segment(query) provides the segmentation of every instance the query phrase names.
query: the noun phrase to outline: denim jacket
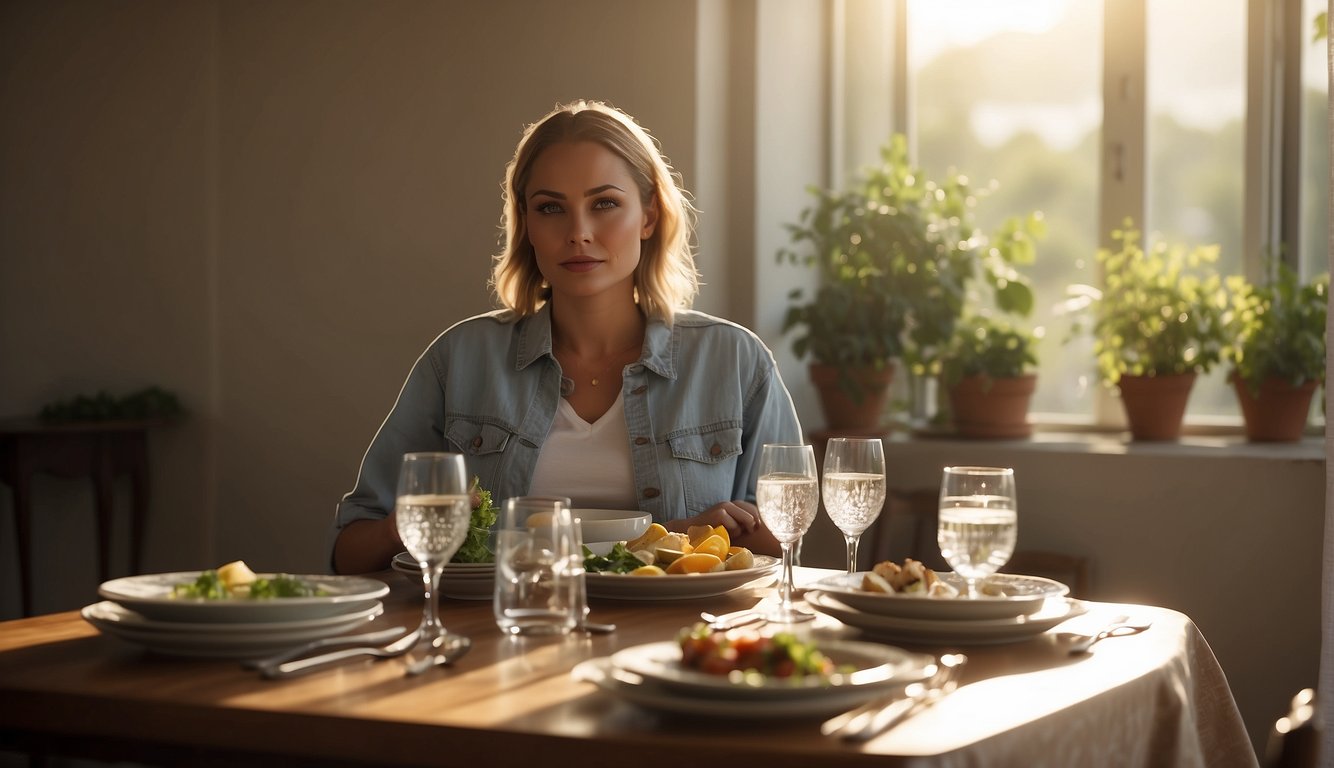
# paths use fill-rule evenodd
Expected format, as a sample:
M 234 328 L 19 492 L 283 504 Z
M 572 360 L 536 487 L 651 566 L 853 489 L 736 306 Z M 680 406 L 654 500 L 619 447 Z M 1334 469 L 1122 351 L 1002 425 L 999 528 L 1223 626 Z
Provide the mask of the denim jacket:
M 739 325 L 695 311 L 679 311 L 672 325 L 650 319 L 640 359 L 624 368 L 622 393 L 639 508 L 660 522 L 694 516 L 725 500 L 754 500 L 760 450 L 764 443 L 802 443 L 802 433 L 796 411 L 769 350 L 755 334 Z M 510 311 L 500 310 L 466 319 L 443 332 L 416 361 L 393 407 L 364 456 L 355 486 L 337 507 L 333 535 L 352 520 L 386 517 L 393 504 L 399 466 L 404 452 L 445 451 L 465 454 L 469 478 L 476 475 L 496 500 L 527 493 L 538 456 L 554 420 L 563 385 L 562 370 L 553 355 L 548 304 L 535 315 L 516 320 Z

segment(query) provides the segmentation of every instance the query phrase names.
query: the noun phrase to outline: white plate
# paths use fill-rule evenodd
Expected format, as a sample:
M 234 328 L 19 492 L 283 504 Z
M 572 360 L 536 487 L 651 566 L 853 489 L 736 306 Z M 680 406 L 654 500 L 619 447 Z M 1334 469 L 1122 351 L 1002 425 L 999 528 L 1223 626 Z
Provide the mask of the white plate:
M 627 574 L 596 572 L 586 574 L 587 594 L 591 597 L 631 600 L 658 600 L 695 598 L 723 594 L 761 579 L 768 579 L 781 564 L 781 559 L 765 555 L 754 555 L 755 564 L 752 568 L 729 571 L 689 574 L 671 574 L 663 576 L 634 576 Z
M 1006 596 L 982 596 L 977 599 L 928 597 L 919 593 L 898 593 L 890 594 L 865 591 L 860 588 L 865 574 L 860 572 L 853 574 L 838 574 L 825 577 L 808 585 L 809 588 L 825 591 L 846 605 L 864 612 L 885 616 L 945 620 L 971 620 L 1014 617 L 1032 613 L 1042 608 L 1046 599 L 1064 597 L 1070 589 L 1060 582 L 1040 577 L 1008 574 L 995 574 L 986 581 L 1005 590 Z M 962 595 L 967 592 L 963 578 L 952 572 L 937 573 L 941 580 L 957 588 Z
M 681 647 L 677 641 L 666 641 L 622 649 L 611 656 L 611 664 L 618 669 L 628 671 L 666 687 L 699 697 L 721 697 L 750 700 L 756 699 L 837 696 L 870 696 L 880 689 L 903 685 L 923 679 L 935 671 L 934 657 L 876 643 L 828 640 L 818 644 L 819 649 L 837 665 L 850 665 L 856 670 L 849 674 L 838 673 L 825 680 L 814 676 L 797 678 L 760 678 L 754 683 L 734 682 L 725 676 L 709 674 L 681 666 Z
M 440 583 L 440 594 L 455 599 L 472 600 L 491 599 L 494 592 L 494 564 L 446 564 Z M 423 585 L 420 566 L 406 553 L 401 553 L 391 562 L 391 568 L 402 575 L 419 588 Z
M 848 606 L 834 596 L 811 588 L 804 593 L 805 602 L 813 608 L 874 637 L 906 642 L 972 645 L 996 644 L 1020 641 L 1042 633 L 1071 618 L 1087 612 L 1086 603 L 1067 597 L 1049 599 L 1034 614 L 996 619 L 958 620 L 940 620 L 894 617 L 867 613 Z
M 383 605 L 376 600 L 368 608 L 331 617 L 338 620 L 319 623 L 285 622 L 251 625 L 254 629 L 242 632 L 219 632 L 221 628 L 234 629 L 233 625 L 203 625 L 156 622 L 139 616 L 115 602 L 104 601 L 84 607 L 80 614 L 103 633 L 166 655 L 215 658 L 253 658 L 272 654 L 303 642 L 337 635 L 360 627 L 383 612 Z
M 884 689 L 851 691 L 845 696 L 805 696 L 788 698 L 770 697 L 741 700 L 704 695 L 689 695 L 616 667 L 606 657 L 587 660 L 575 666 L 571 673 L 575 679 L 592 683 L 600 689 L 632 703 L 655 710 L 712 718 L 741 719 L 806 718 L 829 715 L 845 710 L 871 697 Z
M 372 601 L 367 605 L 357 610 L 317 618 L 285 621 L 247 623 L 191 622 L 161 621 L 148 618 L 114 601 L 105 601 L 86 608 L 95 610 L 98 620 L 116 624 L 127 630 L 141 632 L 206 635 L 212 638 L 226 638 L 263 635 L 272 636 L 318 632 L 345 625 L 358 619 L 373 618 L 384 610 L 380 601 Z
M 354 576 L 294 575 L 300 581 L 325 591 L 323 596 L 262 599 L 237 599 L 215 600 L 171 597 L 172 587 L 194 583 L 201 571 L 189 571 L 124 577 L 103 583 L 98 590 L 99 597 L 117 602 L 151 620 L 214 623 L 291 621 L 329 616 L 363 610 L 388 592 L 388 585 L 375 579 Z M 271 579 L 275 574 L 256 574 Z

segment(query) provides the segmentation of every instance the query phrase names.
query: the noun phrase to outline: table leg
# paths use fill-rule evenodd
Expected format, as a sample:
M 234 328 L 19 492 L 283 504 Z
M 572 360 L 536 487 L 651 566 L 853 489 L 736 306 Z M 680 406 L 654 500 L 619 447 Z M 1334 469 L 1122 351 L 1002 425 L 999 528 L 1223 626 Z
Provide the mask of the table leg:
M 112 451 L 109 438 L 102 435 L 98 441 L 94 484 L 96 493 L 95 501 L 98 533 L 97 540 L 99 581 L 106 582 L 109 578 L 110 543 L 114 495 L 114 479 Z
M 23 465 L 20 449 L 16 448 L 11 467 L 11 478 L 13 494 L 20 584 L 21 611 L 23 616 L 33 616 L 31 557 L 31 504 L 30 475 Z
M 145 544 L 146 521 L 150 490 L 149 483 L 147 446 L 146 435 L 140 433 L 128 438 L 130 442 L 128 453 L 131 463 L 130 472 L 132 488 L 132 503 L 130 533 L 131 550 L 130 574 L 136 575 L 140 573 Z

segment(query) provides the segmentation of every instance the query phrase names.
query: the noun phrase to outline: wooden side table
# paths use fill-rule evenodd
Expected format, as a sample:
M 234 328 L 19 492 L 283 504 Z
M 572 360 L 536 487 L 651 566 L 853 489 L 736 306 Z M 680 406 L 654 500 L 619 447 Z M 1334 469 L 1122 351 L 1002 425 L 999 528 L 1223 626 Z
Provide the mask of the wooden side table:
M 39 472 L 67 478 L 90 477 L 94 483 L 97 530 L 98 575 L 101 581 L 108 580 L 114 480 L 119 475 L 128 474 L 131 482 L 130 571 L 138 574 L 144 546 L 143 530 L 147 514 L 149 487 L 147 432 L 157 422 L 127 421 L 47 424 L 37 420 L 0 421 L 0 481 L 10 486 L 13 492 L 19 562 L 22 612 L 27 617 L 32 611 L 31 544 L 31 478 Z

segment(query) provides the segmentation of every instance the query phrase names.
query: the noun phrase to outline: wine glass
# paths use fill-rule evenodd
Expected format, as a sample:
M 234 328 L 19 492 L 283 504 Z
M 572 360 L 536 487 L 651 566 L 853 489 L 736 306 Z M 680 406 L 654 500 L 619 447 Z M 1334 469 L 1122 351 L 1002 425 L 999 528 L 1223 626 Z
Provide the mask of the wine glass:
M 886 496 L 886 480 L 883 444 L 879 438 L 848 438 L 839 437 L 828 440 L 823 470 L 822 493 L 826 510 L 830 518 L 844 535 L 847 547 L 847 572 L 852 575 L 858 571 L 857 554 L 860 537 L 880 515 Z
M 416 641 L 408 656 L 408 674 L 417 674 L 436 664 L 447 664 L 467 652 L 472 643 L 468 638 L 448 632 L 439 619 L 437 606 L 439 581 L 445 565 L 458 550 L 467 534 L 471 516 L 470 500 L 464 456 L 454 453 L 408 453 L 403 456 L 398 482 L 395 515 L 397 531 L 407 551 L 421 565 L 425 594 L 425 603 Z
M 990 467 L 945 467 L 940 496 L 938 530 L 938 542 L 942 555 L 966 581 L 968 598 L 977 598 L 977 581 L 986 579 L 1009 560 L 1013 553 L 1017 538 L 1017 499 L 1013 469 Z
M 815 520 L 819 501 L 818 477 L 813 450 L 810 445 L 764 444 L 761 452 L 756 497 L 761 519 L 780 544 L 783 558 L 783 576 L 780 586 L 780 602 L 778 608 L 767 617 L 769 621 L 780 623 L 795 623 L 813 619 L 812 614 L 794 609 L 792 604 L 794 547 Z

